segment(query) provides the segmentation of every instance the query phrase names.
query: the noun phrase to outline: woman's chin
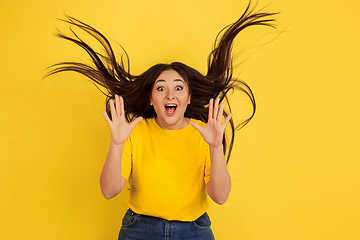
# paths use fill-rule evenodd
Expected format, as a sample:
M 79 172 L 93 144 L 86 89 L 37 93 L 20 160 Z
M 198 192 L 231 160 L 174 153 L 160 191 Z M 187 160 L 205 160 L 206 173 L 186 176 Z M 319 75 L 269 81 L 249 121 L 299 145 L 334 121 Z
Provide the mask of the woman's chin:
M 166 116 L 161 118 L 157 117 L 156 116 L 156 121 L 160 127 L 164 129 L 168 129 L 172 130 L 181 129 L 184 121 L 184 117 L 179 117 L 181 118 L 174 116 Z

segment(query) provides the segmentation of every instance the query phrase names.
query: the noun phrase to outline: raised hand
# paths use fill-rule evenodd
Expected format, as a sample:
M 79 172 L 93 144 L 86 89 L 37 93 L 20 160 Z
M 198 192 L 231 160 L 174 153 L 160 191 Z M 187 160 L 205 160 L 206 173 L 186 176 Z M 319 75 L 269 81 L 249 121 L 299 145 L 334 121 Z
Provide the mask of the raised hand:
M 214 105 L 214 99 L 210 99 L 209 104 L 209 113 L 208 120 L 207 124 L 203 127 L 200 126 L 196 123 L 192 121 L 189 122 L 190 126 L 191 125 L 199 131 L 203 138 L 209 145 L 210 147 L 214 147 L 217 148 L 221 146 L 222 146 L 222 144 L 223 134 L 226 126 L 230 119 L 232 114 L 230 113 L 224 121 L 222 124 L 222 119 L 224 107 L 224 103 L 222 103 L 219 108 L 219 98 L 217 98 Z
M 129 137 L 132 130 L 135 126 L 137 124 L 144 118 L 140 117 L 137 117 L 132 123 L 128 124 L 125 119 L 124 102 L 122 97 L 117 95 L 115 95 L 115 106 L 113 101 L 111 99 L 109 103 L 110 107 L 112 120 L 107 115 L 106 111 L 102 111 L 105 118 L 110 128 L 111 132 L 112 143 L 116 145 L 119 145 L 124 143 L 128 138 Z

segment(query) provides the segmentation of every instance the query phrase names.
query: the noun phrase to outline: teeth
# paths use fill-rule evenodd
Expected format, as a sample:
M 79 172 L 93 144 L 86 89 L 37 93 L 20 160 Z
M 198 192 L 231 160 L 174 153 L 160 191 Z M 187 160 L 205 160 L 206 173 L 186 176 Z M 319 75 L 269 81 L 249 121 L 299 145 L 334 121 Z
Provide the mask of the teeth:
M 174 104 L 167 104 L 166 107 L 176 107 L 176 105 Z

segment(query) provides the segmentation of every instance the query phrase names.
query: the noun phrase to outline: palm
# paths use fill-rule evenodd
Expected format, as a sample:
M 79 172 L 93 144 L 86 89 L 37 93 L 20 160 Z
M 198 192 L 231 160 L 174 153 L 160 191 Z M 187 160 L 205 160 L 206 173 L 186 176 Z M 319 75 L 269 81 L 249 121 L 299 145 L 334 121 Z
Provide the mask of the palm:
M 112 141 L 116 145 L 124 143 L 130 135 L 131 132 L 135 125 L 142 120 L 142 116 L 135 119 L 132 123 L 128 124 L 125 119 L 124 104 L 122 97 L 120 97 L 116 95 L 115 98 L 115 106 L 113 101 L 110 101 L 111 119 L 112 117 L 111 121 L 110 119 L 105 111 L 103 111 L 104 116 L 110 128 Z
M 205 141 L 210 145 L 208 146 L 216 147 L 220 147 L 222 144 L 223 135 L 225 128 L 231 117 L 231 112 L 226 118 L 222 124 L 222 118 L 223 114 L 224 104 L 219 105 L 219 99 L 215 99 L 215 105 L 213 99 L 211 99 L 209 103 L 209 115 L 207 124 L 203 127 L 199 126 L 198 124 L 194 122 L 190 122 L 190 124 L 196 128 L 200 133 Z

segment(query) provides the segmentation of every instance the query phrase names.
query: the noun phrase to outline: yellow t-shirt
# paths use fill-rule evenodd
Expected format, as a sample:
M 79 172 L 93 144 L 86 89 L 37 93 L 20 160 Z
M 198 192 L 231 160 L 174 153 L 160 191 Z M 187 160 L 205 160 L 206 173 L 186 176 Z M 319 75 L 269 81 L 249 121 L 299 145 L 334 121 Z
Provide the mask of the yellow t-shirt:
M 122 176 L 127 179 L 130 185 L 130 193 L 126 203 L 135 213 L 158 217 L 169 220 L 190 221 L 194 221 L 208 210 L 209 204 L 206 192 L 206 184 L 209 180 L 210 166 L 211 162 L 208 144 L 204 141 L 200 133 L 193 127 L 189 125 L 182 129 L 178 130 L 169 130 L 163 129 L 157 124 L 154 119 L 143 120 L 133 129 L 129 138 L 125 143 L 122 158 Z M 204 127 L 205 124 L 200 121 L 191 119 Z

